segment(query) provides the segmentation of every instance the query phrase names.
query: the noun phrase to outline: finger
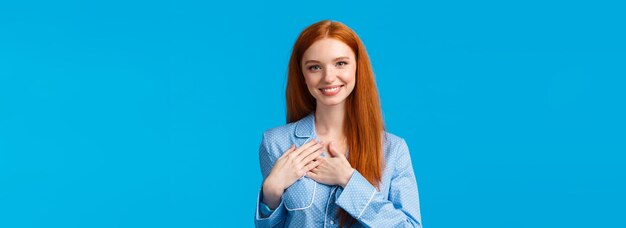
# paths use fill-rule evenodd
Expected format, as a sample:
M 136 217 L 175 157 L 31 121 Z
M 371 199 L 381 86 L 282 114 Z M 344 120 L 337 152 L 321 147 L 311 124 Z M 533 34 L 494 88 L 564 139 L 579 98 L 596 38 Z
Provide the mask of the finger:
M 279 158 L 280 159 L 287 156 L 292 153 L 292 152 L 296 150 L 295 144 L 294 144 L 286 150 Z
M 302 163 L 306 164 L 311 162 L 318 158 L 322 158 L 321 155 L 323 152 L 321 149 L 321 148 L 315 151 L 314 151 L 302 159 L 301 163 Z
M 321 164 L 325 162 L 330 158 L 327 157 L 320 156 L 316 157 L 313 161 L 315 161 Z
M 329 147 L 329 152 L 331 153 L 332 157 L 346 157 L 344 156 L 346 155 L 341 152 L 337 151 L 337 149 L 334 143 L 335 142 L 330 142 Z
M 317 167 L 318 165 L 318 163 L 316 162 L 311 162 L 307 164 L 304 168 L 304 171 L 305 169 L 307 173 L 308 172 L 312 169 Z
M 314 145 L 313 145 L 301 152 L 300 153 L 297 157 L 296 160 L 297 162 L 301 162 L 304 158 L 313 153 L 317 151 L 322 149 L 322 144 L 318 143 Z
M 296 148 L 295 144 L 291 144 L 293 145 L 280 156 L 283 157 L 284 157 L 296 150 Z
M 302 145 L 293 152 L 297 155 L 298 155 L 310 147 L 315 145 L 318 144 L 317 140 L 312 140 Z

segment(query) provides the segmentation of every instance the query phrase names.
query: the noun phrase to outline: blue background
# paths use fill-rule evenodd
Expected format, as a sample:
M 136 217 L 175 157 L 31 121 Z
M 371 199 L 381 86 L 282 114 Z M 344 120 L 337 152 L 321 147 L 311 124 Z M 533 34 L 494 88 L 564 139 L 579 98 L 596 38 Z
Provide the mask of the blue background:
M 252 2 L 208 3 L 201 1 L 109 1 L 105 2 L 61 1 L 46 2 L 8 1 L 0 2 L 0 227 L 251 227 L 261 176 L 257 160 L 262 131 L 285 123 L 284 93 L 287 62 L 294 41 L 301 30 L 320 19 L 341 20 L 361 36 L 370 54 L 379 87 L 387 130 L 408 140 L 419 185 L 423 222 L 426 227 L 626 227 L 626 168 L 626 91 L 625 4 L 606 1 L 462 1 L 362 2 L 330 1 L 270 3 Z

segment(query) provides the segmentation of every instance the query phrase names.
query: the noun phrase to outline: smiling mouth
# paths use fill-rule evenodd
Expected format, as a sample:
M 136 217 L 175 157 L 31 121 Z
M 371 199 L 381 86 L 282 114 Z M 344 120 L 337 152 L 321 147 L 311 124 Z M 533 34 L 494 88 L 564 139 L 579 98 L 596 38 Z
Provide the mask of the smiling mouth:
M 323 95 L 328 96 L 332 96 L 338 94 L 341 89 L 344 85 L 337 85 L 339 86 L 335 86 L 327 87 L 319 89 Z

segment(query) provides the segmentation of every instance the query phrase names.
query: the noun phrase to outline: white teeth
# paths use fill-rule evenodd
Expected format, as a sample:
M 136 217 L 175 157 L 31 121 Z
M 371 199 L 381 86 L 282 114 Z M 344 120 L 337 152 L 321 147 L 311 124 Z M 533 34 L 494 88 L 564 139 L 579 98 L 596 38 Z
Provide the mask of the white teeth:
M 341 87 L 339 86 L 337 87 L 329 88 L 325 89 L 321 89 L 325 92 L 333 92 L 339 89 Z

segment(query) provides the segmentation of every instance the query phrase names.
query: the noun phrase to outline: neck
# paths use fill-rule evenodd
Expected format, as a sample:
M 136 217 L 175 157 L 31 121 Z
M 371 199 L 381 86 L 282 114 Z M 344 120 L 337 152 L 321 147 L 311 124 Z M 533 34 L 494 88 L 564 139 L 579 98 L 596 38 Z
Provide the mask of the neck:
M 344 134 L 343 130 L 345 113 L 345 103 L 332 106 L 324 106 L 318 103 L 315 113 L 315 123 L 316 133 L 320 136 L 329 136 L 335 138 L 343 138 Z

